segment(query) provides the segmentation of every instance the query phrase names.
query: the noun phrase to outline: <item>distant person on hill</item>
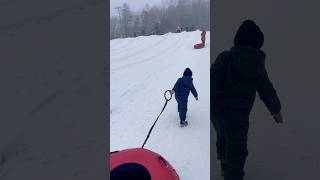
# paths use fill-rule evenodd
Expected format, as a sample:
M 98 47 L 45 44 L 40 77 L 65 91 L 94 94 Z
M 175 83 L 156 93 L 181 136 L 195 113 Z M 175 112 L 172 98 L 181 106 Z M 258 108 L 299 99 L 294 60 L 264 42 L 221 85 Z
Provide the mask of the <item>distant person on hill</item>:
M 214 126 L 217 136 L 216 146 L 217 150 L 217 158 L 221 163 L 222 173 L 224 176 L 224 180 L 243 180 L 244 174 L 244 165 L 248 154 L 247 143 L 249 124 L 249 116 L 255 100 L 256 92 L 258 92 L 260 98 L 264 103 L 274 119 L 276 123 L 282 123 L 281 106 L 280 101 L 274 88 L 269 78 L 265 65 L 265 54 L 261 49 L 264 42 L 264 35 L 258 26 L 251 20 L 247 20 L 242 23 L 237 32 L 234 39 L 234 45 L 230 50 L 220 53 L 217 57 L 215 61 L 211 66 L 210 73 L 210 89 L 211 93 L 210 97 L 211 107 L 210 105 L 211 119 Z
M 180 33 L 181 31 L 181 29 L 179 25 L 176 30 L 177 33 Z
M 196 100 L 198 100 L 198 94 L 195 88 L 193 83 L 192 72 L 189 68 L 186 68 L 184 72 L 182 77 L 177 80 L 172 90 L 171 89 L 171 94 L 175 94 L 175 98 L 178 104 L 178 109 L 180 120 L 180 124 L 181 126 L 185 126 L 189 123 L 186 120 L 187 107 L 188 101 L 188 97 L 191 90 L 191 94 L 192 93 Z
M 206 31 L 204 30 L 202 30 L 201 37 L 202 45 L 205 46 L 206 35 Z
M 155 34 L 156 35 L 160 35 L 160 29 L 157 25 L 154 30 Z

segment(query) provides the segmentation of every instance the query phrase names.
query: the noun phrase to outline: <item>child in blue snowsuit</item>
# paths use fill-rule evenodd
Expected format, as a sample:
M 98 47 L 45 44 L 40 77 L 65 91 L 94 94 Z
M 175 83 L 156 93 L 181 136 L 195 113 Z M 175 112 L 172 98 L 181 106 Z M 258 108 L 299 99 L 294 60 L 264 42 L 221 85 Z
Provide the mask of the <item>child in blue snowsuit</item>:
M 186 116 L 187 111 L 188 97 L 191 90 L 191 94 L 192 93 L 196 100 L 198 100 L 198 94 L 193 84 L 192 71 L 188 68 L 186 68 L 184 72 L 182 77 L 178 79 L 174 86 L 175 87 L 171 90 L 171 94 L 174 94 L 175 92 L 175 98 L 178 104 L 178 109 L 180 120 L 180 124 L 183 125 L 187 125 Z

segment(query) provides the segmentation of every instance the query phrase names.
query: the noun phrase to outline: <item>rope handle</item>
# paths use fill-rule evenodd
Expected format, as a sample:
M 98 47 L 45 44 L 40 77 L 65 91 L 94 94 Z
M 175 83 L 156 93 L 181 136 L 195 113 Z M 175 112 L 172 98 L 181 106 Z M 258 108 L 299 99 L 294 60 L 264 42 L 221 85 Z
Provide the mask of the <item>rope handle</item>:
M 172 95 L 171 90 L 166 90 L 164 94 L 164 97 L 166 101 L 170 101 L 172 99 Z M 169 98 L 167 98 L 166 94 L 168 94 L 169 92 L 170 96 Z
M 144 146 L 146 143 L 153 129 L 153 128 L 158 120 L 160 116 L 164 110 L 167 104 L 172 98 L 171 90 L 166 90 L 164 94 L 164 97 L 166 101 L 160 113 L 154 122 L 150 129 L 144 142 L 141 148 L 144 148 Z M 168 93 L 169 91 L 170 96 L 168 97 L 166 96 Z

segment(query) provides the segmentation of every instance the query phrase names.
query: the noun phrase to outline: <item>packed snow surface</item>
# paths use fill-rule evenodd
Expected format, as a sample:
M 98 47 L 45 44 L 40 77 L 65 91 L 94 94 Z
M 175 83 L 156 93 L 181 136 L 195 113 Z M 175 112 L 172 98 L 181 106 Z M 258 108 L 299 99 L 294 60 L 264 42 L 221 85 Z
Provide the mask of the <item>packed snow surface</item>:
M 116 39 L 110 41 L 110 151 L 122 150 L 129 148 L 141 147 L 145 139 L 150 128 L 163 107 L 165 100 L 163 95 L 166 90 L 172 89 L 178 78 L 182 76 L 184 70 L 188 67 L 193 71 L 193 81 L 199 95 L 199 102 L 190 93 L 189 97 L 187 117 L 189 124 L 187 127 L 181 128 L 179 124 L 179 116 L 177 110 L 177 103 L 174 97 L 169 101 L 167 106 L 154 128 L 147 143 L 144 147 L 160 154 L 175 168 L 181 180 L 210 180 L 210 114 L 209 110 L 210 102 L 210 85 L 209 81 L 210 67 L 210 31 L 206 35 L 206 47 L 202 49 L 194 49 L 192 45 L 200 43 L 201 31 L 193 31 L 195 32 L 169 33 L 163 35 L 141 36 L 134 38 Z

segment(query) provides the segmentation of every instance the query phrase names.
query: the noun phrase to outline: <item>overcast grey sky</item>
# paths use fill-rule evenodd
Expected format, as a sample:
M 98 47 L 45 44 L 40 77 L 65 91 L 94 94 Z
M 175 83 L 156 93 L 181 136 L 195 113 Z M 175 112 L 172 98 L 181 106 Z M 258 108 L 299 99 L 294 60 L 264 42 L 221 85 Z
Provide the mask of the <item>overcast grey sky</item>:
M 110 0 L 110 14 L 111 16 L 116 15 L 118 15 L 118 13 L 116 9 L 115 11 L 115 7 L 120 6 L 122 6 L 124 2 L 125 3 L 129 4 L 130 7 L 132 11 L 138 11 L 142 10 L 144 6 L 148 3 L 151 6 L 159 4 L 161 4 L 163 0 Z

